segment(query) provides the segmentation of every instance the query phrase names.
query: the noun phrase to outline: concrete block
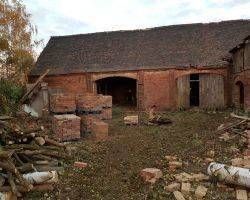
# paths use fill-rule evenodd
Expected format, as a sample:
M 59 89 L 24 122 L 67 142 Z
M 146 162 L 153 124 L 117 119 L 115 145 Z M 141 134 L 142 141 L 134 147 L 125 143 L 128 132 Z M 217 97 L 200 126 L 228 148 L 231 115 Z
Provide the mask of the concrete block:
M 177 191 L 173 192 L 173 193 L 176 200 L 185 200 L 185 199 L 182 193 L 178 191 Z
M 180 183 L 175 182 L 170 184 L 166 186 L 165 185 L 165 190 L 168 192 L 173 192 L 180 189 Z
M 195 196 L 199 199 L 203 199 L 201 198 L 205 197 L 206 194 L 208 189 L 205 187 L 200 185 L 200 187 L 199 185 L 195 191 Z
M 186 183 L 182 182 L 181 187 L 181 192 L 184 194 L 189 194 L 191 189 L 191 184 L 190 183 Z
M 136 116 L 128 116 L 124 117 L 124 123 L 127 125 L 137 125 L 139 121 L 138 115 L 134 115 Z
M 248 200 L 247 191 L 246 190 L 238 189 L 236 191 L 236 199 L 239 200 Z

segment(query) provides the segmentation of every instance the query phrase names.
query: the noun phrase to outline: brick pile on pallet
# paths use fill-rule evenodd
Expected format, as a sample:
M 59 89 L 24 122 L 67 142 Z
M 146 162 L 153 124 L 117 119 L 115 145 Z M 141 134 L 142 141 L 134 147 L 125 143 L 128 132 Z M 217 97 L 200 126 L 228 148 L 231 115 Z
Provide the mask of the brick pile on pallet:
M 54 115 L 52 121 L 52 127 L 53 131 L 56 135 L 60 142 L 61 141 L 66 141 L 75 140 L 80 138 L 80 130 L 81 118 L 75 115 L 71 114 L 63 114 L 61 115 Z
M 113 97 L 109 96 L 90 94 L 85 94 L 83 95 L 78 95 L 76 99 L 77 109 L 77 113 L 81 118 L 81 135 L 84 136 L 90 134 L 97 139 L 103 139 L 107 137 L 108 133 L 108 124 L 100 120 L 109 119 L 113 118 L 112 117 L 112 98 Z
M 108 123 L 105 122 L 99 119 L 94 119 L 96 120 L 93 120 L 91 128 L 91 132 L 94 138 L 98 140 L 102 140 L 107 139 L 108 135 L 108 127 L 109 129 Z
M 71 113 L 69 114 L 75 113 L 76 108 L 76 104 L 75 95 L 70 93 L 55 93 L 50 95 L 50 111 L 53 113 L 60 114 Z
M 101 119 L 105 120 L 109 120 L 112 119 L 112 96 L 107 96 L 109 95 L 103 96 L 105 95 L 100 95 L 100 99 L 102 107 L 101 118 Z
M 76 99 L 74 94 L 68 93 L 55 93 L 50 95 L 50 112 L 54 114 L 52 121 L 53 131 L 54 133 L 57 137 L 59 141 L 67 141 L 76 140 L 80 138 L 81 137 L 80 130 L 81 118 L 75 115 L 76 109 Z
M 94 120 L 98 119 L 95 114 L 80 114 L 82 115 L 78 115 L 81 119 L 81 129 L 80 127 L 81 132 L 81 136 L 83 137 L 91 134 L 91 128 L 93 125 Z

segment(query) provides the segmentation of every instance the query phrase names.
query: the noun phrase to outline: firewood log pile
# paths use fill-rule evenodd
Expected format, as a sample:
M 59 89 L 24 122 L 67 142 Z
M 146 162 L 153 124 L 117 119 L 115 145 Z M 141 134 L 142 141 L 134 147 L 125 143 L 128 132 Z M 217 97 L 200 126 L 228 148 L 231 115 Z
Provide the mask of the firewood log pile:
M 10 192 L 19 198 L 24 193 L 36 190 L 42 191 L 47 190 L 53 190 L 54 183 L 58 181 L 57 172 L 63 168 L 60 167 L 62 159 L 67 159 L 70 155 L 65 145 L 56 141 L 45 131 L 43 126 L 39 126 L 25 129 L 22 129 L 8 119 L 6 120 L 2 117 L 0 121 L 0 193 L 6 193 Z M 20 121 L 23 119 L 17 119 Z

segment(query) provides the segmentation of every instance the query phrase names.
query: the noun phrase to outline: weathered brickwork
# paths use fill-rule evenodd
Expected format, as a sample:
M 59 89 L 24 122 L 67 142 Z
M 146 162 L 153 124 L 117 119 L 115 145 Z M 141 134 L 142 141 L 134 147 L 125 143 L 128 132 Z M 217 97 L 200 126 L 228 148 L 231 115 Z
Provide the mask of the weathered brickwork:
M 238 45 L 229 52 L 232 53 L 232 57 L 233 63 L 231 71 L 232 71 L 232 94 L 233 104 L 237 107 L 244 107 L 244 109 L 250 111 L 250 36 L 249 36 L 244 39 L 242 43 Z
M 237 107 L 241 106 L 240 105 L 240 89 L 238 84 L 239 82 L 243 84 L 244 90 L 244 108 L 249 111 L 250 111 L 250 70 L 246 70 L 244 71 L 239 73 L 233 74 L 233 78 L 232 93 L 232 98 L 233 104 Z
M 227 68 L 211 68 L 209 69 L 197 67 L 199 68 L 178 69 L 156 70 L 147 70 L 143 71 L 144 75 L 143 82 L 143 96 L 142 98 L 144 107 L 142 109 L 146 109 L 153 105 L 157 106 L 159 110 L 173 109 L 173 110 L 177 108 L 177 79 L 182 76 L 195 73 L 199 73 L 218 74 L 224 77 L 225 97 L 225 101 L 226 105 L 230 105 L 230 98 L 229 77 Z M 87 91 L 88 85 L 87 87 L 88 82 L 83 75 L 79 74 L 71 75 L 49 76 L 44 80 L 47 81 L 50 88 L 63 88 L 63 90 L 68 91 L 72 93 L 83 94 L 92 91 Z M 125 77 L 130 78 L 137 79 L 138 75 L 138 71 L 134 71 L 133 73 L 131 72 L 96 73 L 92 74 L 91 80 L 92 88 L 95 88 L 95 81 L 102 78 L 113 77 Z
M 48 83 L 48 87 L 53 89 L 54 91 L 59 90 L 61 91 L 62 89 L 66 92 L 68 92 L 78 94 L 86 93 L 87 91 L 86 79 L 84 74 L 66 74 L 68 75 L 49 76 L 45 77 L 44 82 L 46 82 Z M 33 83 L 35 79 L 36 80 L 37 77 L 30 77 L 30 81 L 29 82 Z
M 184 70 L 180 70 L 172 69 L 164 71 L 156 71 L 144 72 L 144 110 L 153 105 L 156 105 L 160 110 L 171 109 L 177 109 L 177 79 L 182 76 L 195 73 L 204 74 L 204 73 L 211 74 L 218 74 L 224 77 L 225 104 L 228 105 L 230 104 L 230 90 L 229 85 L 228 72 L 227 68 L 216 68 L 212 69 L 194 68 Z

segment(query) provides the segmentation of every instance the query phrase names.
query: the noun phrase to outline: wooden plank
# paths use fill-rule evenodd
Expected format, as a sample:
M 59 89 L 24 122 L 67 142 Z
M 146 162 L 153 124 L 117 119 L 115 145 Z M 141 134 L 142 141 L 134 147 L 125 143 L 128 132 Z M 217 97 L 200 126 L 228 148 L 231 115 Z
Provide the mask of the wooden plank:
M 184 75 L 186 76 L 182 76 L 177 79 L 177 104 L 178 108 L 186 108 L 190 107 L 190 75 Z
M 23 96 L 20 101 L 20 103 L 26 102 L 25 101 L 30 94 L 36 89 L 46 75 L 49 73 L 50 69 L 47 69 L 36 81 L 33 85 Z
M 210 109 L 223 108 L 225 104 L 224 99 L 224 80 L 223 76 L 215 74 L 200 74 L 200 99 L 200 107 L 207 109 Z

